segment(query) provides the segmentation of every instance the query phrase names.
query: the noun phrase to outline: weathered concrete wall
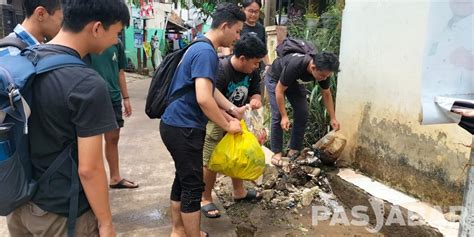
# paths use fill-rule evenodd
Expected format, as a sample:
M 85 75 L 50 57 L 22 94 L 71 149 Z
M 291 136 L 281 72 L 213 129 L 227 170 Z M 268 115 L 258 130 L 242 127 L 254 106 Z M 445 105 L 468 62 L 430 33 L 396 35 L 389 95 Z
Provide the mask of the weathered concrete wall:
M 471 144 L 471 135 L 456 125 L 439 125 L 421 126 L 419 121 L 421 110 L 421 86 L 423 55 L 425 47 L 429 6 L 429 1 L 391 1 L 387 0 L 373 1 L 347 0 L 343 15 L 342 37 L 340 58 L 341 62 L 336 109 L 338 119 L 342 125 L 341 132 L 348 137 L 348 144 L 341 158 L 345 164 L 350 164 L 373 177 L 422 199 L 443 206 L 462 204 L 462 188 L 465 177 L 463 167 L 467 163 L 470 150 L 465 145 Z

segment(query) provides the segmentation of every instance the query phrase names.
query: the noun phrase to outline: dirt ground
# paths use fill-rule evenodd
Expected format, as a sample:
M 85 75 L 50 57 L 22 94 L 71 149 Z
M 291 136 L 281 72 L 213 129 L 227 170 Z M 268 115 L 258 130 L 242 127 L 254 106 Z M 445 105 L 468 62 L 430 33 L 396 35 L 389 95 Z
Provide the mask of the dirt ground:
M 306 236 L 322 237 L 329 236 L 343 236 L 358 237 L 375 236 L 380 237 L 385 235 L 379 233 L 373 234 L 368 231 L 365 227 L 338 225 L 331 225 L 330 221 L 318 221 L 317 225 L 312 225 L 312 210 L 311 206 L 304 207 L 300 205 L 296 205 L 292 208 L 284 208 L 272 205 L 268 202 L 262 201 L 255 203 L 242 202 L 234 203 L 232 197 L 232 183 L 230 177 L 220 176 L 217 181 L 215 189 L 216 193 L 231 219 L 236 228 L 238 237 L 251 237 L 256 236 L 260 237 L 283 236 L 287 237 Z M 246 182 L 247 188 L 260 188 L 251 182 Z M 311 205 L 322 205 L 316 198 Z M 346 211 L 346 213 L 350 213 L 350 210 Z
M 220 176 L 216 182 L 215 191 L 235 227 L 238 237 L 277 237 L 281 236 L 288 237 L 304 236 L 325 237 L 336 237 L 341 236 L 345 237 L 388 236 L 441 236 L 436 230 L 426 225 L 414 226 L 399 226 L 395 225 L 385 226 L 378 232 L 374 233 L 370 232 L 374 224 L 370 222 L 367 226 L 359 226 L 347 224 L 335 224 L 331 222 L 332 218 L 324 221 L 319 220 L 313 223 L 312 206 L 320 206 L 332 207 L 337 206 L 344 207 L 349 223 L 352 221 L 351 208 L 356 205 L 368 205 L 369 196 L 361 190 L 357 189 L 335 177 L 335 168 L 321 167 L 322 173 L 317 180 L 329 180 L 326 185 L 316 182 L 319 189 L 310 205 L 303 205 L 302 191 L 309 186 L 290 185 L 294 192 L 280 191 L 271 191 L 264 184 L 273 176 L 278 173 L 278 169 L 267 167 L 260 186 L 253 182 L 245 182 L 246 188 L 251 189 L 270 191 L 274 194 L 256 203 L 235 203 L 232 198 L 232 183 L 230 177 Z M 371 220 L 375 219 L 374 213 L 367 213 Z M 272 190 L 276 190 L 281 183 L 277 183 Z M 392 204 L 384 203 L 386 209 Z

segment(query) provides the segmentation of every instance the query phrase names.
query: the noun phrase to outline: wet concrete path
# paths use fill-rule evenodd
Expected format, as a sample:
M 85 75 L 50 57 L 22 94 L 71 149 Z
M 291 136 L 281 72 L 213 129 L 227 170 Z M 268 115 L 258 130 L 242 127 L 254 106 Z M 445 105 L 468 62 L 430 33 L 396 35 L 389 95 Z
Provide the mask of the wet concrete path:
M 169 195 L 174 174 L 174 164 L 160 137 L 159 130 L 159 120 L 150 120 L 144 112 L 145 102 L 148 90 L 150 79 L 134 74 L 127 74 L 127 81 L 129 93 L 131 100 L 133 113 L 131 117 L 125 119 L 125 126 L 122 130 L 119 144 L 120 168 L 122 177 L 136 182 L 141 186 L 137 189 L 131 190 L 110 190 L 110 199 L 113 216 L 113 220 L 118 236 L 169 236 L 171 229 L 170 207 Z M 203 219 L 203 229 L 216 236 L 235 236 L 235 232 L 229 218 L 225 216 L 211 222 Z M 0 217 L 0 236 L 9 236 L 4 217 Z
M 150 120 L 144 112 L 145 101 L 150 80 L 134 74 L 127 74 L 128 89 L 131 100 L 133 113 L 131 117 L 125 119 L 125 126 L 122 130 L 119 144 L 120 168 L 122 177 L 136 182 L 141 186 L 134 190 L 111 190 L 110 198 L 114 221 L 117 233 L 126 236 L 149 234 L 156 236 L 167 236 L 171 229 L 169 210 L 169 192 L 174 174 L 174 165 L 170 156 L 161 140 L 158 128 L 159 120 Z
M 140 187 L 135 190 L 112 190 L 110 194 L 114 223 L 120 236 L 169 236 L 171 229 L 171 220 L 169 208 L 170 204 L 169 195 L 175 171 L 173 161 L 162 141 L 159 132 L 159 120 L 152 120 L 147 117 L 144 110 L 150 79 L 133 74 L 128 74 L 127 77 L 129 94 L 131 98 L 133 113 L 131 117 L 125 120 L 125 126 L 122 130 L 119 146 L 121 172 L 123 177 L 139 183 Z M 219 220 L 211 220 L 203 219 L 203 229 L 216 236 L 233 236 L 235 232 L 228 218 L 225 216 Z

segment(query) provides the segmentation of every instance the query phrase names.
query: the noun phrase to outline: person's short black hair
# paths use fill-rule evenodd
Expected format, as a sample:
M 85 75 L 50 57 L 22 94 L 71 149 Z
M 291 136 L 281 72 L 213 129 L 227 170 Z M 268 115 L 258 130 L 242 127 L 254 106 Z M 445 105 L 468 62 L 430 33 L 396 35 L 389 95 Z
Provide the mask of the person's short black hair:
M 212 29 L 216 29 L 222 24 L 226 22 L 231 26 L 232 26 L 239 21 L 243 22 L 247 19 L 245 15 L 237 5 L 232 3 L 222 3 L 217 6 L 217 8 L 212 16 L 212 22 L 211 27 Z
M 59 0 L 24 0 L 23 2 L 23 6 L 26 14 L 26 18 L 28 18 L 32 16 L 36 8 L 41 6 L 45 8 L 48 13 L 48 14 L 52 15 L 55 11 L 60 9 L 61 5 L 61 1 Z
M 124 26 L 128 26 L 130 21 L 130 14 L 127 6 L 123 0 L 62 0 L 62 7 L 64 16 L 63 19 L 63 26 L 65 30 L 71 31 L 77 33 L 83 30 L 86 25 L 93 21 L 100 21 L 106 30 L 112 25 L 120 21 Z
M 242 35 L 239 40 L 235 43 L 233 51 L 235 56 L 238 57 L 243 56 L 248 59 L 259 58 L 259 59 L 264 57 L 268 52 L 266 46 L 262 41 L 262 40 L 255 35 L 256 34 L 251 34 L 252 32 Z
M 260 0 L 244 0 L 242 3 L 242 7 L 245 8 L 252 4 L 252 3 L 256 3 L 259 7 L 260 9 L 262 6 L 262 4 Z
M 317 53 L 313 56 L 313 60 L 316 66 L 317 70 L 322 71 L 326 70 L 334 72 L 338 72 L 340 63 L 336 54 L 328 52 L 321 52 Z

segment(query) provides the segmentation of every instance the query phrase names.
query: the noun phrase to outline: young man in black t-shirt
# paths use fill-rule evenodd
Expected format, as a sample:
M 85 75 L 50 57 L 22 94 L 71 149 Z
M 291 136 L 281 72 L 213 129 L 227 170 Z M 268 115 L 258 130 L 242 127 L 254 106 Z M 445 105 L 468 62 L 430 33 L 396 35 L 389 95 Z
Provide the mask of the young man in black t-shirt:
M 260 39 L 254 35 L 243 35 L 241 39 L 236 42 L 234 49 L 234 55 L 220 59 L 217 77 L 216 88 L 236 107 L 240 107 L 249 104 L 252 109 L 259 109 L 262 105 L 262 99 L 260 89 L 260 74 L 258 68 L 262 59 L 267 53 L 266 47 Z M 213 202 L 211 193 L 215 183 L 217 174 L 206 167 L 208 163 L 211 155 L 218 142 L 223 138 L 225 131 L 214 123 L 210 121 L 206 127 L 206 135 L 204 144 L 203 159 L 203 164 L 205 188 L 202 196 L 201 209 L 203 213 L 206 217 L 213 218 L 220 216 L 219 211 Z M 245 200 L 252 201 L 260 198 L 260 195 L 254 190 L 246 191 L 243 185 L 243 180 L 232 178 L 234 190 L 234 200 Z
M 287 154 L 291 157 L 303 148 L 303 142 L 308 116 L 308 107 L 306 98 L 307 92 L 304 84 L 308 83 L 317 82 L 321 88 L 324 103 L 330 117 L 330 123 L 333 129 L 339 130 L 340 125 L 336 119 L 334 106 L 328 78 L 333 72 L 337 72 L 339 67 L 339 62 L 337 57 L 334 53 L 321 52 L 313 56 L 294 53 L 276 59 L 267 73 L 265 77 L 265 84 L 268 91 L 272 114 L 271 133 L 271 149 L 274 154 L 272 158 L 272 164 L 279 166 L 283 166 L 281 161 L 283 145 L 283 130 L 289 131 L 290 123 L 285 106 L 285 96 L 289 101 L 293 109 L 293 113 L 294 125 L 293 123 L 290 143 L 290 150 Z
M 41 75 L 35 78 L 33 86 L 33 100 L 29 122 L 31 158 L 33 165 L 35 180 L 40 177 L 62 151 L 68 149 L 71 157 L 77 164 L 77 170 L 73 170 L 72 161 L 68 158 L 47 183 L 40 183 L 37 192 L 30 202 L 18 208 L 7 217 L 9 231 L 12 236 L 65 236 L 68 228 L 69 203 L 73 200 L 68 198 L 70 187 L 75 184 L 71 181 L 71 172 L 78 172 L 81 187 L 78 199 L 78 210 L 74 236 L 115 236 L 109 202 L 107 178 L 103 162 L 102 137 L 104 133 L 117 128 L 111 102 L 105 82 L 93 69 L 82 67 L 65 67 Z M 61 54 L 66 54 L 81 58 L 90 53 L 98 54 L 110 46 L 117 43 L 117 36 L 129 22 L 129 9 L 122 0 L 68 0 L 63 2 L 64 21 L 60 32 L 49 43 L 32 50 L 41 58 Z

